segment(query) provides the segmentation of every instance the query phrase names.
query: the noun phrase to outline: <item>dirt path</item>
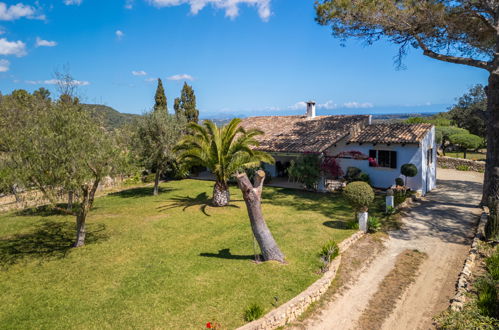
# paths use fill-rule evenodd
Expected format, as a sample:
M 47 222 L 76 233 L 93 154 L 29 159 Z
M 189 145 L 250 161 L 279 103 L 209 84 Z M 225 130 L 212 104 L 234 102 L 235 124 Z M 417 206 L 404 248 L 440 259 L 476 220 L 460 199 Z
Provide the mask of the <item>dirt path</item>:
M 455 290 L 455 282 L 468 252 L 480 210 L 477 206 L 480 200 L 483 177 L 480 173 L 438 169 L 438 188 L 432 192 L 421 202 L 413 207 L 408 215 L 403 219 L 404 225 L 402 230 L 390 233 L 390 238 L 386 243 L 387 247 L 369 266 L 354 285 L 324 308 L 319 315 L 304 322 L 305 329 L 356 329 L 358 320 L 367 306 L 370 298 L 375 294 L 380 283 L 393 267 L 397 256 L 406 249 L 415 249 L 427 253 L 428 257 L 421 267 L 421 271 L 416 280 L 405 292 L 399 301 L 394 311 L 383 324 L 382 329 L 432 329 L 432 317 L 446 308 Z

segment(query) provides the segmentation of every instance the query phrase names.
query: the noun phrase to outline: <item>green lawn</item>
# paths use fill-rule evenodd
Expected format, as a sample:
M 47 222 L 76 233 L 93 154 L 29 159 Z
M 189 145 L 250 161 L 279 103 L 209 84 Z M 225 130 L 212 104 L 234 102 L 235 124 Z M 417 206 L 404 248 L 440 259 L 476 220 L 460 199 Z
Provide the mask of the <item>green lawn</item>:
M 267 222 L 288 261 L 287 266 L 271 262 L 258 264 L 253 262 L 253 241 L 245 206 L 240 193 L 235 187 L 231 188 L 233 202 L 229 208 L 213 208 L 206 205 L 212 189 L 212 182 L 185 180 L 161 184 L 162 192 L 158 197 L 151 196 L 152 187 L 135 188 L 98 198 L 88 220 L 87 246 L 77 249 L 69 249 L 73 240 L 74 218 L 35 210 L 0 214 L 0 328 L 78 329 L 112 328 L 141 328 L 202 329 L 208 321 L 217 321 L 228 329 L 244 324 L 243 311 L 250 303 L 257 302 L 269 311 L 275 303 L 282 304 L 296 295 L 318 278 L 319 261 L 317 254 L 321 245 L 331 238 L 341 242 L 355 231 L 345 229 L 345 221 L 352 219 L 352 212 L 340 196 L 265 187 L 263 207 Z
M 467 152 L 466 159 L 475 160 L 485 160 L 486 158 L 486 153 L 481 153 L 475 152 L 469 151 L 471 152 Z M 464 158 L 464 153 L 462 152 L 446 152 L 446 156 L 451 157 L 460 158 Z

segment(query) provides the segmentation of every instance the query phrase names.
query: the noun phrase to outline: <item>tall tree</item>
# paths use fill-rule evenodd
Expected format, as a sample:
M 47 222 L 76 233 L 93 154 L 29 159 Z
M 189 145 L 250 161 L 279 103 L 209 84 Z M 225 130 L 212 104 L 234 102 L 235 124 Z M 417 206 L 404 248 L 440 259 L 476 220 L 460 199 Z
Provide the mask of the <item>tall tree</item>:
M 136 140 L 135 144 L 137 152 L 142 162 L 145 167 L 156 171 L 153 194 L 158 196 L 159 190 L 159 183 L 161 176 L 165 171 L 176 159 L 176 155 L 173 149 L 184 133 L 186 122 L 183 116 L 170 115 L 163 111 L 153 111 L 145 114 L 143 118 L 138 122 Z
M 257 146 L 259 142 L 254 138 L 264 132 L 254 129 L 246 130 L 240 126 L 241 120 L 235 117 L 229 124 L 222 127 L 218 127 L 210 120 L 204 121 L 202 125 L 194 123 L 189 123 L 188 127 L 193 134 L 184 136 L 176 148 L 180 153 L 179 158 L 190 165 L 197 165 L 204 166 L 215 175 L 216 180 L 213 191 L 212 205 L 217 206 L 224 206 L 228 204 L 230 200 L 230 196 L 228 184 L 228 180 L 239 171 L 248 168 L 259 166 L 261 162 L 273 163 L 274 159 L 268 154 L 264 152 L 253 150 L 252 147 Z
M 449 113 L 450 117 L 457 126 L 466 129 L 471 133 L 484 138 L 486 137 L 486 123 L 485 118 L 487 107 L 487 99 L 484 87 L 482 85 L 478 84 L 469 89 L 470 90 L 457 100 L 457 103 L 450 108 Z
M 167 104 L 167 100 L 162 82 L 160 78 L 158 78 L 158 81 L 155 97 L 154 111 L 159 111 L 163 112 L 167 114 L 168 112 Z
M 181 114 L 186 117 L 188 122 L 198 123 L 199 111 L 196 107 L 196 97 L 193 88 L 185 82 L 182 89 L 180 98 L 176 98 L 174 106 L 176 114 Z
M 84 245 L 86 232 L 85 228 L 86 218 L 93 205 L 96 191 L 103 177 L 117 173 L 119 166 L 119 159 L 121 152 L 114 145 L 108 134 L 90 118 L 88 114 L 76 100 L 68 101 L 69 96 L 54 103 L 40 102 L 38 98 L 34 96 L 19 99 L 18 95 L 14 95 L 12 102 L 4 102 L 4 98 L 0 107 L 4 119 L 0 128 L 0 136 L 11 135 L 7 140 L 6 155 L 14 170 L 18 172 L 14 177 L 23 180 L 24 186 L 34 187 L 43 194 L 50 203 L 52 207 L 76 217 L 76 238 L 74 246 L 78 247 Z M 75 192 L 82 198 L 73 209 L 61 208 L 57 206 L 60 195 L 69 191 Z M 25 108 L 18 106 L 16 102 L 26 102 L 30 105 Z
M 331 26 L 333 36 L 343 39 L 352 37 L 362 39 L 371 44 L 381 39 L 388 40 L 400 46 L 395 62 L 401 66 L 401 60 L 410 47 L 422 50 L 424 55 L 437 60 L 470 66 L 488 71 L 489 75 L 487 91 L 487 157 L 482 204 L 488 203 L 490 197 L 494 200 L 499 200 L 499 0 L 387 0 L 320 0 L 315 4 L 318 24 Z

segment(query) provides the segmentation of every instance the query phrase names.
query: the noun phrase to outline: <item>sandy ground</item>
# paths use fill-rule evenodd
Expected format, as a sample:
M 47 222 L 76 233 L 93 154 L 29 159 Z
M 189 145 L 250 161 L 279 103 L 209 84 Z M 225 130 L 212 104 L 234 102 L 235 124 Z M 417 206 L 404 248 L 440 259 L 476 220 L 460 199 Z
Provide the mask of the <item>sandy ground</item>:
M 356 329 L 357 321 L 367 306 L 370 298 L 376 293 L 379 284 L 394 266 L 396 257 L 406 249 L 417 249 L 428 254 L 428 258 L 420 268 L 420 273 L 413 284 L 407 289 L 397 304 L 393 313 L 385 321 L 381 329 L 433 329 L 432 317 L 448 307 L 449 301 L 455 292 L 455 282 L 469 250 L 480 210 L 477 206 L 480 200 L 483 176 L 481 173 L 438 169 L 438 188 L 427 195 L 420 203 L 416 204 L 404 218 L 402 230 L 391 232 L 390 237 L 386 242 L 386 249 L 376 258 L 359 278 L 357 282 L 323 309 L 318 315 L 304 322 L 305 329 Z

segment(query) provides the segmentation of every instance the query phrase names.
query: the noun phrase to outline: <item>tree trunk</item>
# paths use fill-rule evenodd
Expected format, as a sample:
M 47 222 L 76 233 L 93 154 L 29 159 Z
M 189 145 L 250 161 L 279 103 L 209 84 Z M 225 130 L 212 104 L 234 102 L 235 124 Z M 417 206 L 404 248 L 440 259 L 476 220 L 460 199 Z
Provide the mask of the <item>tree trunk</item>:
M 71 210 L 73 206 L 73 195 L 74 195 L 73 191 L 69 191 L 68 193 L 68 197 L 67 210 Z
M 488 85 L 486 90 L 487 94 L 487 155 L 483 188 L 482 205 L 488 205 L 492 199 L 492 204 L 499 199 L 499 66 L 496 70 L 492 71 L 489 77 Z M 499 63 L 499 58 L 496 58 L 495 63 Z
M 96 178 L 92 186 L 86 185 L 82 186 L 83 194 L 83 199 L 79 207 L 79 211 L 76 218 L 76 242 L 74 243 L 74 247 L 82 247 L 85 243 L 86 231 L 85 226 L 88 213 L 92 208 L 95 196 L 95 193 L 98 187 L 101 178 Z
M 157 196 L 159 193 L 159 184 L 161 172 L 159 169 L 156 170 L 155 179 L 153 193 L 154 196 Z
M 464 155 L 464 159 L 466 159 L 467 153 L 467 149 L 464 149 L 463 153 Z
M 227 206 L 230 200 L 230 192 L 227 183 L 217 181 L 214 186 L 213 191 L 213 195 L 212 202 L 213 206 L 218 207 Z
M 253 233 L 259 245 L 262 252 L 263 258 L 265 261 L 274 260 L 284 263 L 286 258 L 279 248 L 266 224 L 266 223 L 263 217 L 261 206 L 261 196 L 265 175 L 265 171 L 259 170 L 255 175 L 255 183 L 253 187 L 245 172 L 237 176 L 238 185 L 242 192 L 247 208 Z

